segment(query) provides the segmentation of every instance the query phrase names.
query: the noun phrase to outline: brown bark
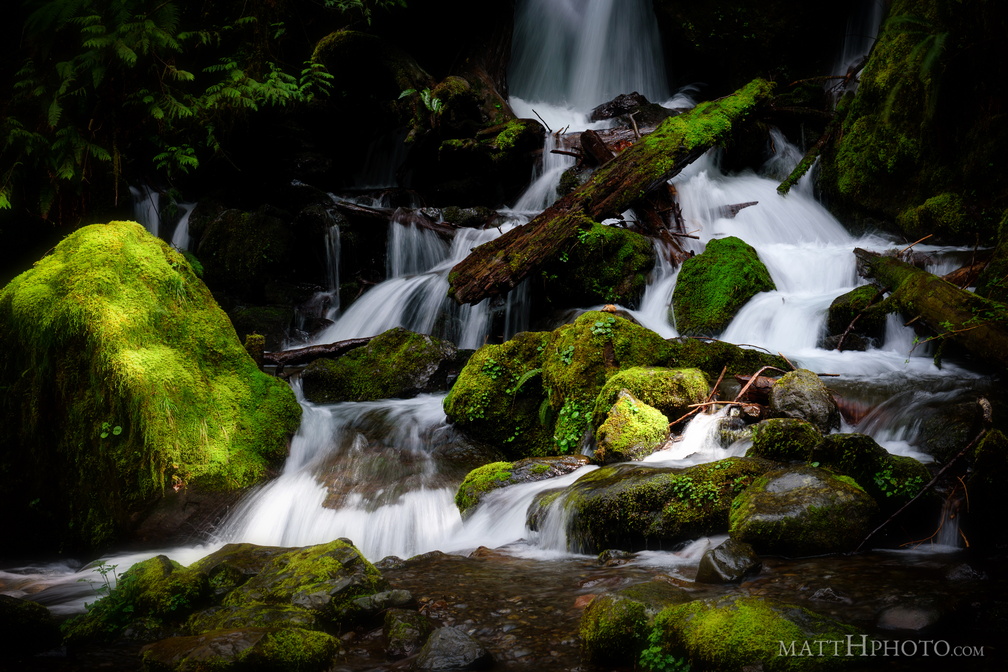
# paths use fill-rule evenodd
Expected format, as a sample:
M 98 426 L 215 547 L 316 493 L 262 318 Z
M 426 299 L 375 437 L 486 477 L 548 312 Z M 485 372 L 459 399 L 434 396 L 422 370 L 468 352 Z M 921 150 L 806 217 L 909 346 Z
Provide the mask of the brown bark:
M 450 293 L 459 303 L 474 304 L 487 297 L 507 292 L 563 249 L 576 243 L 577 232 L 590 227 L 592 222 L 615 216 L 632 207 L 711 148 L 729 137 L 735 124 L 743 122 L 750 112 L 769 99 L 772 86 L 763 80 L 755 80 L 731 96 L 699 105 L 689 112 L 667 119 L 652 133 L 597 170 L 589 181 L 561 199 L 526 225 L 513 229 L 495 240 L 478 247 L 465 259 L 454 267 L 449 276 Z
M 874 278 L 891 292 L 890 300 L 907 318 L 925 326 L 936 334 L 934 338 L 951 341 L 979 359 L 991 362 L 1003 370 L 1008 370 L 1008 309 L 1002 304 L 988 300 L 959 288 L 932 274 L 893 258 L 858 248 L 854 252 L 859 261 L 858 269 L 861 276 Z
M 263 352 L 263 363 L 281 366 L 306 364 L 316 359 L 324 357 L 338 357 L 354 349 L 367 345 L 373 337 L 350 339 L 327 344 L 321 344 L 277 352 Z

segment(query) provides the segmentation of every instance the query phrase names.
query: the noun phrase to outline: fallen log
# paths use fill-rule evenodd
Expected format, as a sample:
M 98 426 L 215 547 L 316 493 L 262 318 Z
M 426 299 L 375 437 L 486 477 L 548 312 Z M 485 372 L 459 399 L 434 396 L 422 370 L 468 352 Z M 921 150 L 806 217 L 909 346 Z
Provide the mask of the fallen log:
M 345 340 L 327 344 L 321 344 L 283 351 L 275 352 L 263 352 L 263 363 L 281 366 L 291 365 L 295 366 L 308 363 L 316 359 L 324 357 L 338 357 L 352 350 L 367 345 L 373 337 L 365 337 Z
M 735 124 L 742 122 L 755 109 L 769 99 L 772 85 L 764 80 L 755 80 L 730 96 L 701 104 L 688 112 L 665 120 L 652 132 L 597 170 L 586 183 L 561 199 L 530 222 L 478 247 L 449 273 L 449 293 L 460 304 L 474 304 L 487 297 L 505 293 L 561 251 L 577 243 L 577 232 L 590 227 L 593 222 L 616 216 L 633 206 L 711 148 L 729 137 Z
M 891 292 L 889 299 L 895 307 L 909 319 L 925 326 L 935 334 L 934 338 L 955 343 L 977 358 L 994 363 L 1003 370 L 1008 370 L 1008 307 L 961 289 L 938 277 L 895 258 L 858 248 L 853 251 L 858 260 L 858 272 L 864 277 L 873 278 Z

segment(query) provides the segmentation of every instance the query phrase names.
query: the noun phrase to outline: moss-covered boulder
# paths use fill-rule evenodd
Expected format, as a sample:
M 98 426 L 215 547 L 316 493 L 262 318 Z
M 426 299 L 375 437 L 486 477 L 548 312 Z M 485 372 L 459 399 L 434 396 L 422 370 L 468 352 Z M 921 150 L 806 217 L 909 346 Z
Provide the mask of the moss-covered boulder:
M 827 319 L 823 347 L 830 349 L 853 350 L 863 350 L 880 345 L 884 339 L 887 314 L 885 307 L 881 303 L 883 293 L 871 285 L 863 285 L 834 299 L 827 310 Z
M 590 553 L 612 548 L 628 550 L 670 548 L 679 542 L 705 535 L 727 532 L 732 500 L 759 476 L 772 468 L 773 463 L 755 458 L 729 458 L 680 470 L 627 464 L 606 466 L 585 475 L 553 497 L 540 499 L 538 506 L 565 506 L 569 514 L 568 539 L 572 550 Z
M 815 373 L 804 368 L 784 374 L 771 388 L 769 406 L 771 416 L 804 419 L 816 426 L 821 432 L 826 433 L 838 429 L 840 425 L 840 415 L 838 406 L 832 394 Z
M 506 486 L 539 481 L 561 476 L 587 465 L 589 461 L 587 457 L 580 455 L 540 457 L 525 458 L 514 462 L 501 461 L 487 464 L 477 468 L 468 473 L 456 492 L 455 503 L 463 517 L 467 517 L 487 493 Z
M 751 544 L 757 552 L 793 556 L 815 555 L 853 550 L 868 532 L 870 523 L 878 510 L 874 500 L 849 477 L 836 477 L 821 469 L 805 467 L 773 470 L 758 478 L 731 503 L 730 532 L 732 538 Z
M 931 477 L 925 465 L 910 457 L 891 454 L 870 437 L 862 434 L 832 434 L 825 437 L 808 456 L 808 461 L 817 463 L 823 468 L 852 478 L 885 510 L 895 510 L 917 495 Z
M 663 581 L 651 581 L 595 597 L 586 607 L 581 618 L 579 632 L 582 654 L 588 660 L 597 664 L 617 664 L 637 658 L 646 641 L 651 624 L 658 613 L 669 605 L 682 603 L 689 600 L 687 591 Z
M 621 228 L 594 223 L 589 228 L 579 233 L 574 247 L 545 265 L 541 271 L 544 282 L 544 291 L 540 294 L 554 308 L 616 303 L 632 307 L 638 305 L 648 281 L 648 276 L 655 264 L 655 249 L 650 240 L 638 233 Z
M 340 641 L 328 633 L 300 628 L 248 628 L 236 630 L 218 630 L 198 635 L 169 638 L 144 647 L 141 654 L 141 669 L 145 672 L 187 672 L 193 670 L 276 670 L 323 671 L 331 668 L 334 659 L 341 649 Z
M 822 440 L 822 434 L 816 426 L 806 420 L 797 418 L 770 418 L 752 426 L 752 447 L 746 452 L 747 456 L 761 457 L 781 462 L 796 461 L 807 462 L 813 450 Z
M 622 386 L 605 384 L 622 371 L 639 367 L 698 369 L 709 378 L 718 376 L 726 366 L 729 373 L 752 373 L 765 365 L 786 367 L 782 358 L 724 343 L 685 338 L 665 341 L 659 335 L 627 319 L 604 311 L 589 311 L 551 332 L 523 332 L 501 345 L 489 344 L 475 351 L 443 403 L 448 420 L 477 440 L 505 448 L 513 457 L 578 452 L 601 420 L 592 422 L 596 408 L 607 412 Z M 683 400 L 697 397 L 702 376 L 696 372 L 642 371 L 638 377 L 629 373 L 623 382 L 644 400 L 654 399 L 656 407 L 676 408 L 673 399 L 681 394 Z M 648 387 L 654 388 L 656 396 L 649 396 Z
M 775 290 L 775 286 L 765 266 L 751 246 L 735 236 L 710 241 L 703 253 L 683 262 L 672 298 L 672 318 L 680 334 L 687 335 L 716 336 L 726 328 L 740 308 L 758 293 Z
M 321 358 L 314 361 L 302 371 L 301 378 L 305 397 L 315 403 L 332 403 L 344 401 L 364 401 L 388 398 L 409 398 L 423 392 L 431 392 L 448 389 L 448 376 L 461 370 L 468 352 L 460 353 L 453 343 L 396 327 L 373 338 L 366 346 L 354 349 L 335 359 Z
M 851 668 L 859 658 L 845 655 L 848 635 L 860 641 L 855 628 L 801 607 L 762 597 L 733 595 L 712 599 L 698 600 L 665 608 L 654 619 L 652 647 L 647 654 L 656 659 L 667 656 L 688 660 L 701 669 L 722 672 L 756 668 L 772 672 L 797 672 Z M 818 655 L 817 641 L 829 642 L 822 656 Z M 838 642 L 840 654 L 834 655 L 832 642 Z M 795 651 L 790 655 L 782 655 L 782 646 L 784 651 Z M 803 647 L 807 644 L 812 647 L 809 654 Z
M 642 459 L 661 447 L 668 435 L 669 429 L 669 419 L 659 410 L 639 400 L 627 391 L 623 390 L 619 394 L 596 433 L 596 447 L 593 460 L 602 464 L 638 460 Z
M 617 372 L 608 379 L 597 396 L 592 416 L 597 424 L 603 422 L 608 411 L 616 401 L 620 392 L 626 390 L 642 402 L 657 409 L 671 420 L 677 419 L 689 411 L 689 406 L 704 401 L 708 394 L 708 382 L 706 376 L 699 369 L 692 368 L 638 367 L 633 367 Z
M 59 628 L 50 610 L 38 603 L 5 595 L 0 595 L 0 667 L 17 662 L 34 655 L 58 647 L 62 640 Z M 27 662 L 22 662 L 26 667 L 21 669 L 27 669 Z
M 418 652 L 435 628 L 434 623 L 426 616 L 414 610 L 392 608 L 385 611 L 383 634 L 386 644 L 386 655 L 393 660 L 398 660 Z
M 130 221 L 84 227 L 70 235 L 34 267 L 11 281 L 0 293 L 0 342 L 6 355 L 0 367 L 0 416 L 8 429 L 0 439 L 0 503 L 9 514 L 22 547 L 43 546 L 53 550 L 103 546 L 121 534 L 139 512 L 171 486 L 223 491 L 252 485 L 286 454 L 287 442 L 299 423 L 300 410 L 288 385 L 259 371 L 240 343 L 228 320 L 183 256 Z

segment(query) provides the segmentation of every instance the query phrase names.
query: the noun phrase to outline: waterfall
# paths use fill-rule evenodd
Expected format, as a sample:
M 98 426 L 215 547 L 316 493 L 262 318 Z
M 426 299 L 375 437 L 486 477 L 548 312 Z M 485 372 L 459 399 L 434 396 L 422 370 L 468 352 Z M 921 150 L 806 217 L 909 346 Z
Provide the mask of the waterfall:
M 148 186 L 144 185 L 140 187 L 129 186 L 134 202 L 134 219 L 147 229 L 154 237 L 159 237 L 160 219 L 160 194 Z
M 664 101 L 669 94 L 662 58 L 661 44 L 650 0 L 553 0 L 549 2 L 520 0 L 516 9 L 509 82 L 512 95 L 527 101 L 550 102 L 584 110 L 588 110 L 621 94 L 636 91 L 654 101 Z
M 195 203 L 183 203 L 178 206 L 182 212 L 181 217 L 175 227 L 171 242 L 176 249 L 183 250 L 188 250 L 191 242 L 188 230 L 188 226 L 189 218 L 196 205 Z

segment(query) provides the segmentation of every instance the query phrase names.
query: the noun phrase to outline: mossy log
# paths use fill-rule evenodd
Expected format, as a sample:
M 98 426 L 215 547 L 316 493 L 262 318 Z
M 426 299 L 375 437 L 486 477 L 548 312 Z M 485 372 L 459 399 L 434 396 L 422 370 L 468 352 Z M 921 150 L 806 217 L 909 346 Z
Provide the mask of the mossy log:
M 733 128 L 769 97 L 773 85 L 758 78 L 730 96 L 701 104 L 689 112 L 665 120 L 656 129 L 599 169 L 588 182 L 561 199 L 527 224 L 479 247 L 453 268 L 449 276 L 450 293 L 460 304 L 474 304 L 487 297 L 507 292 L 562 249 L 575 243 L 578 232 L 589 228 L 592 222 L 615 216 L 632 207 L 711 148 L 729 137 Z
M 907 318 L 919 318 L 918 323 L 932 330 L 940 339 L 951 341 L 979 359 L 993 363 L 1003 370 L 1008 370 L 1008 308 L 1003 304 L 991 301 L 959 288 L 941 278 L 896 259 L 858 248 L 853 252 L 859 261 L 858 269 L 861 276 L 874 278 L 891 292 L 890 300 Z

